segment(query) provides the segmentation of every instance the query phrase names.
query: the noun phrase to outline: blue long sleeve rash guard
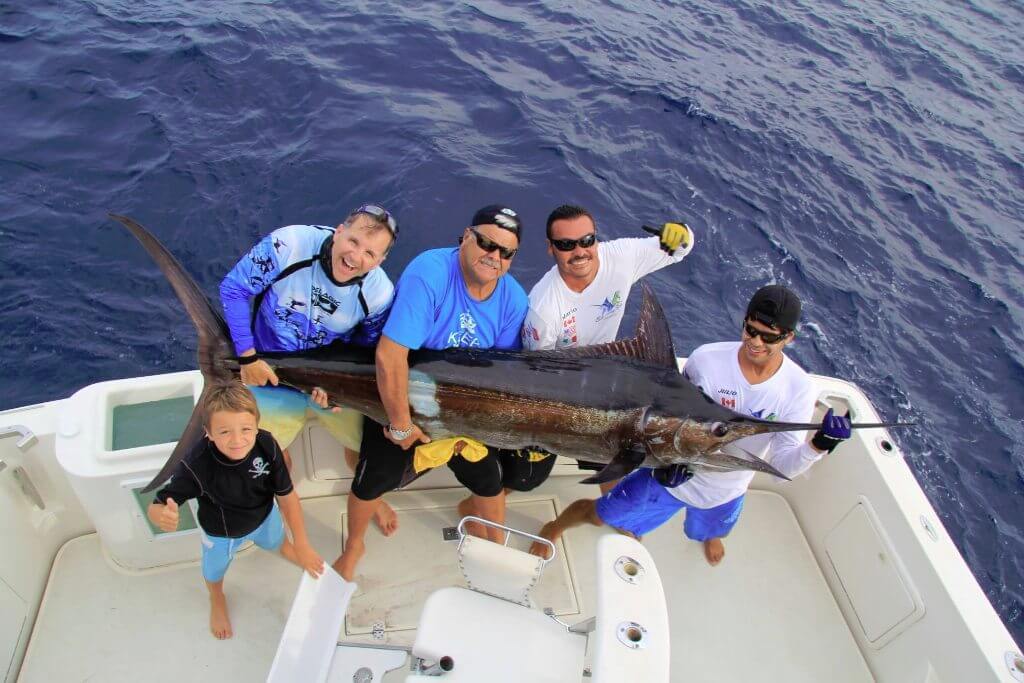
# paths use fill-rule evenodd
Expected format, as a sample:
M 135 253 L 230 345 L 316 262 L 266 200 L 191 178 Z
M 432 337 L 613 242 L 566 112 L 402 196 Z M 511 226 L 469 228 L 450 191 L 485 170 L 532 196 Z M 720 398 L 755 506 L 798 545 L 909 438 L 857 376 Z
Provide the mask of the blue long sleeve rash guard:
M 316 257 L 333 232 L 331 227 L 310 225 L 291 225 L 275 230 L 255 245 L 222 280 L 220 291 L 225 316 L 237 354 L 253 348 L 259 351 L 298 351 L 326 345 L 336 341 L 372 346 L 378 341 L 392 301 L 394 288 L 389 278 L 379 266 L 368 272 L 362 282 L 362 291 L 368 310 L 365 317 L 359 299 L 360 286 L 356 284 L 339 286 L 332 282 Z M 275 277 L 292 264 L 313 257 L 311 266 L 299 269 L 271 285 Z M 253 321 L 251 309 L 253 298 L 270 286 Z

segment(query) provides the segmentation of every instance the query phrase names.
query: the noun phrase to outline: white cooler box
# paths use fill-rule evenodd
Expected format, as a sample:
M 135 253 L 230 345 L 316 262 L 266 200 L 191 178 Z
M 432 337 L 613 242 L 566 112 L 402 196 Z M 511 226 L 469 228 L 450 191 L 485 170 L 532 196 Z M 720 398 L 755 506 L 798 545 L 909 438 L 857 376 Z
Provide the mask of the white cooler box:
M 153 526 L 146 516 L 146 508 L 154 495 L 140 492 L 167 461 L 203 388 L 202 376 L 197 370 L 163 375 L 104 382 L 85 387 L 63 402 L 56 437 L 56 456 L 112 559 L 125 569 L 138 570 L 198 559 L 201 553 L 193 500 L 181 508 L 181 523 L 177 532 L 166 533 Z

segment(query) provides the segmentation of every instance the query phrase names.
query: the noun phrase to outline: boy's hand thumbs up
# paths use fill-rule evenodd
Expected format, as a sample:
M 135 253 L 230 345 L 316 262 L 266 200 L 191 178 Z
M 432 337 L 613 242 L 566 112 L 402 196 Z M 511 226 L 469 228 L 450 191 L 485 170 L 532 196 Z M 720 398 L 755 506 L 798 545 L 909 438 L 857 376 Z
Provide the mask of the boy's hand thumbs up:
M 176 531 L 179 523 L 179 505 L 171 498 L 167 498 L 163 511 L 159 518 L 159 522 L 158 526 L 165 532 L 171 532 Z

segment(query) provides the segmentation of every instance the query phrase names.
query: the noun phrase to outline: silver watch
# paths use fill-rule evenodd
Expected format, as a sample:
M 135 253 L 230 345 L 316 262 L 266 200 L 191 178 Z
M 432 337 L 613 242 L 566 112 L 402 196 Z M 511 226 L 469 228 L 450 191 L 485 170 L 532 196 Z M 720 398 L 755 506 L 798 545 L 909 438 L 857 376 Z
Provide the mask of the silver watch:
M 390 422 L 387 429 L 393 438 L 398 441 L 403 441 L 409 437 L 413 432 L 414 428 L 412 424 L 408 429 L 402 430 L 396 429 Z

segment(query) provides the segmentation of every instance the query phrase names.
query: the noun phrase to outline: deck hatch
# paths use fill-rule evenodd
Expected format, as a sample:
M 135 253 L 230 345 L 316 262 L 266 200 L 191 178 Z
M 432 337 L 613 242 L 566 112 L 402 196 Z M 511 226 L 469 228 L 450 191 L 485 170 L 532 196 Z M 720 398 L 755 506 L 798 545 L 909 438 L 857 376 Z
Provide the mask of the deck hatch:
M 924 614 L 924 608 L 896 553 L 882 531 L 876 515 L 866 499 L 862 498 L 825 537 L 825 549 L 866 639 L 875 646 L 881 647 Z

